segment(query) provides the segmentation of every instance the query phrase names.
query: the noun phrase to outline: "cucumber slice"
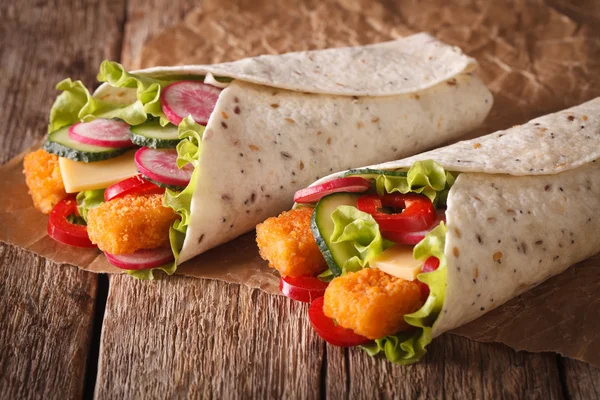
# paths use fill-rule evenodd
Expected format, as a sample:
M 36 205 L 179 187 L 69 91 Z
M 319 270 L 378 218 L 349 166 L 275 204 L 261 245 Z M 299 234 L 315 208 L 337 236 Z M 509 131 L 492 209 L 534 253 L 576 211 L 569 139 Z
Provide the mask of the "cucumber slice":
M 47 139 L 43 146 L 44 150 L 53 154 L 76 161 L 87 162 L 85 163 L 100 161 L 116 157 L 125 153 L 129 148 L 117 148 L 98 146 L 79 142 L 72 139 L 69 135 L 69 127 L 64 127 L 49 134 Z
M 363 169 L 353 169 L 348 171 L 344 173 L 341 177 L 355 176 L 359 176 L 368 179 L 375 179 L 378 175 L 396 176 L 400 176 L 407 177 L 407 172 L 396 171 L 382 170 L 365 168 Z
M 155 149 L 168 148 L 175 148 L 180 141 L 178 134 L 178 128 L 175 126 L 170 124 L 164 127 L 161 126 L 158 120 L 155 120 L 131 127 L 132 136 L 131 141 L 135 144 L 143 147 L 147 147 Z
M 345 193 L 335 193 L 322 198 L 318 203 L 313 213 L 311 220 L 311 229 L 316 242 L 334 276 L 340 276 L 342 272 L 342 267 L 346 261 L 354 255 L 354 249 L 349 243 L 331 243 L 330 239 L 334 229 L 334 224 L 331 217 L 336 208 L 343 205 L 356 206 L 357 200 L 360 195 Z

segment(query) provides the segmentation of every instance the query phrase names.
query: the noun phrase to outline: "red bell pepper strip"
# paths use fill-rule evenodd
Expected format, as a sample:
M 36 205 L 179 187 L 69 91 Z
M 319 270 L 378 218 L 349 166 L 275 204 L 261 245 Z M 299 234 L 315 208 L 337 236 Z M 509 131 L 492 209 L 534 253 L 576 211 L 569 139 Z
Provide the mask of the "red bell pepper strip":
M 104 193 L 104 201 L 106 202 L 119 197 L 130 194 L 137 194 L 141 195 L 150 194 L 160 194 L 165 192 L 165 189 L 158 186 L 142 178 L 142 175 L 137 175 L 112 185 L 107 188 Z
M 324 282 L 313 276 L 302 276 L 296 277 L 286 276 L 282 276 L 280 282 L 280 291 L 288 298 L 302 302 L 310 303 L 317 298 L 324 296 L 328 283 Z
M 70 196 L 57 203 L 52 210 L 49 216 L 47 228 L 47 232 L 50 237 L 59 242 L 65 244 L 80 247 L 97 247 L 90 241 L 86 226 L 71 223 L 67 219 L 68 216 L 73 215 L 80 216 L 77 207 L 77 203 L 74 196 Z
M 415 245 L 419 243 L 430 232 L 438 226 L 442 222 L 446 222 L 445 213 L 445 209 L 439 209 L 435 211 L 437 216 L 433 224 L 429 227 L 424 230 L 411 232 L 396 232 L 382 231 L 381 233 L 384 238 L 399 244 Z
M 414 232 L 424 230 L 431 226 L 436 221 L 436 211 L 431 201 L 426 196 L 415 194 L 387 194 L 383 196 L 375 195 L 365 195 L 358 198 L 357 203 L 357 208 L 362 211 L 371 214 L 378 224 L 381 231 L 394 232 Z M 382 207 L 388 207 L 394 210 L 402 209 L 402 212 L 395 212 L 391 214 L 381 212 Z

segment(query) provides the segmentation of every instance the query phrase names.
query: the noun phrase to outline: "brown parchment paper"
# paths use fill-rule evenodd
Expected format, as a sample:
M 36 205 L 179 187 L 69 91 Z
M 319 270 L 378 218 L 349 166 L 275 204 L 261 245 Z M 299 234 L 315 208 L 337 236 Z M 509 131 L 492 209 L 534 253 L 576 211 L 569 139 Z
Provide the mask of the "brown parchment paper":
M 427 30 L 442 40 L 459 46 L 468 54 L 478 59 L 480 65 L 478 73 L 494 93 L 496 103 L 484 126 L 468 136 L 476 136 L 524 122 L 534 117 L 578 104 L 600 95 L 600 3 L 592 0 L 572 4 L 566 0 L 541 1 L 460 1 L 449 5 L 447 1 L 341 0 L 206 0 L 179 24 L 156 36 L 145 45 L 128 68 L 220 62 L 261 54 L 373 43 Z M 518 350 L 553 351 L 600 366 L 600 255 L 575 266 L 469 324 L 453 332 L 478 341 L 504 343 Z M 0 168 L 0 240 L 25 248 L 59 263 L 72 264 L 93 272 L 120 273 L 98 251 L 59 245 L 45 235 L 47 218 L 32 207 L 22 173 L 22 154 Z M 209 278 L 256 287 L 271 293 L 278 293 L 278 278 L 259 257 L 252 232 L 181 265 L 176 273 L 199 278 Z

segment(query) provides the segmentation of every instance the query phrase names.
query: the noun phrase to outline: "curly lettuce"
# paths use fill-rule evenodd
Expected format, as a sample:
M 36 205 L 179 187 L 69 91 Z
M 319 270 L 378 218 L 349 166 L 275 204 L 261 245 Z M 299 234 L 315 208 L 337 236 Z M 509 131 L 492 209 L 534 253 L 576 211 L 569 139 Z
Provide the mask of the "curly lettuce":
M 436 206 L 441 205 L 445 205 L 449 190 L 456 178 L 444 169 L 441 165 L 432 160 L 426 160 L 424 161 L 417 161 L 409 170 L 406 176 L 380 175 L 375 178 L 376 190 L 379 195 L 398 192 L 404 194 L 409 193 L 419 193 L 428 197 Z
M 173 209 L 180 218 L 174 222 L 170 229 L 169 236 L 171 247 L 176 260 L 173 264 L 173 273 L 178 263 L 179 255 L 184 243 L 186 232 L 191 220 L 191 204 L 196 185 L 197 177 L 199 170 L 198 166 L 201 149 L 201 142 L 205 127 L 196 123 L 191 116 L 187 116 L 180 124 L 178 128 L 178 134 L 181 141 L 177 146 L 177 164 L 180 169 L 189 163 L 195 167 L 191 177 L 190 182 L 184 190 L 179 192 L 168 189 L 166 190 L 163 202 L 164 205 Z
M 130 125 L 137 125 L 146 121 L 149 115 L 160 119 L 160 124 L 164 126 L 169 122 L 162 111 L 160 100 L 161 90 L 167 85 L 174 82 L 176 77 L 171 77 L 167 80 L 153 78 L 126 72 L 120 64 L 106 60 L 101 65 L 97 79 L 101 82 L 108 82 L 113 88 L 135 89 L 135 100 L 125 104 L 121 101 L 116 101 L 114 97 L 93 96 L 81 81 L 74 81 L 66 79 L 58 83 L 56 89 L 63 91 L 56 99 L 50 112 L 50 122 L 48 128 L 49 132 L 68 126 L 80 121 L 88 122 L 96 118 L 117 118 L 126 122 Z
M 340 206 L 332 213 L 331 218 L 334 223 L 334 229 L 331 236 L 330 241 L 335 244 L 342 245 L 346 247 L 345 253 L 351 255 L 341 267 L 341 274 L 358 271 L 366 267 L 369 261 L 382 252 L 393 245 L 393 243 L 384 239 L 381 234 L 377 223 L 370 214 L 363 212 L 352 206 Z M 328 281 L 334 278 L 333 272 L 329 269 L 319 275 L 320 280 Z
M 160 99 L 160 95 L 164 87 L 175 81 L 171 79 L 165 80 L 130 73 L 126 71 L 121 64 L 105 60 L 101 65 L 97 79 L 101 82 L 107 82 L 112 86 L 118 88 L 123 88 L 136 89 L 136 93 L 137 101 L 129 107 L 134 107 L 142 111 L 145 117 L 142 121 L 134 123 L 122 118 L 131 125 L 136 125 L 145 121 L 148 115 L 159 118 L 161 126 L 166 126 L 169 122 L 162 110 Z

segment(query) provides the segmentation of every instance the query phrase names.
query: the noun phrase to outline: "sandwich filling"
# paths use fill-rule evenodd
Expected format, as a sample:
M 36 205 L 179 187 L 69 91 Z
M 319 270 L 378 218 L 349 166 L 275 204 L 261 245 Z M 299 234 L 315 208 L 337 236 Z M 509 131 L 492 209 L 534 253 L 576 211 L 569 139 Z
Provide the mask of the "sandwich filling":
M 296 192 L 296 208 L 257 226 L 257 241 L 262 257 L 282 274 L 282 291 L 291 298 L 312 303 L 309 314 L 313 328 L 326 340 L 335 345 L 348 346 L 359 345 L 372 355 L 382 352 L 390 361 L 406 364 L 418 361 L 426 352 L 426 347 L 432 338 L 432 327 L 443 306 L 446 283 L 446 261 L 444 253 L 446 229 L 445 212 L 448 193 L 456 177 L 434 161 L 418 161 L 409 170 L 350 170 L 339 178 Z M 317 279 L 326 283 L 319 285 Z

